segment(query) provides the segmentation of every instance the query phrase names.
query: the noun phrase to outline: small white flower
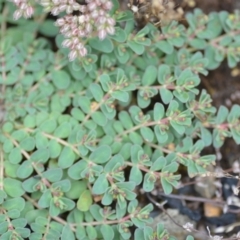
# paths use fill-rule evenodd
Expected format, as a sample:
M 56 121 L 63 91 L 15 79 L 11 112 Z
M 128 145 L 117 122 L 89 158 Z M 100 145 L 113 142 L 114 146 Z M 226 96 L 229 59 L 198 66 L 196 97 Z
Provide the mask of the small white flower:
M 22 11 L 20 10 L 16 10 L 13 15 L 14 20 L 18 20 L 22 15 Z
M 73 51 L 70 51 L 69 55 L 68 53 L 69 61 L 74 61 L 76 59 L 77 55 L 77 51 L 75 50 L 71 50 Z
M 111 35 L 113 35 L 115 32 L 115 28 L 112 26 L 108 26 L 106 29 L 107 33 Z
M 65 20 L 62 18 L 60 18 L 56 20 L 55 25 L 58 26 L 63 26 L 65 24 Z
M 83 57 L 87 55 L 87 49 L 84 47 L 79 50 L 79 54 Z
M 86 16 L 82 15 L 78 17 L 78 22 L 81 24 L 85 22 L 85 17 Z
M 183 225 L 183 228 L 189 232 L 192 232 L 193 228 L 193 224 L 189 222 L 187 222 L 187 223 Z
M 70 39 L 66 39 L 62 42 L 62 46 L 65 47 L 69 48 L 72 44 L 72 41 Z
M 139 10 L 140 9 L 136 6 L 134 4 L 131 8 L 131 10 L 135 13 L 137 13 Z
M 110 1 L 109 1 L 104 4 L 104 8 L 107 10 L 111 10 L 113 6 L 112 2 Z
M 104 29 L 102 29 L 98 31 L 98 36 L 100 40 L 106 39 L 105 38 L 107 34 L 106 30 Z

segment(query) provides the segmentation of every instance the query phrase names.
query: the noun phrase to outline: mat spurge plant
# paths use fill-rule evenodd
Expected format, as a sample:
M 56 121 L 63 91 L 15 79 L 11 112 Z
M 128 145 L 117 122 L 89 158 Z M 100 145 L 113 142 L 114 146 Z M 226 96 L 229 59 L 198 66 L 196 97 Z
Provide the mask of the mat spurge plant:
M 55 36 L 59 51 L 53 51 L 53 38 L 57 33 L 52 20 L 42 18 L 40 7 L 36 7 L 36 16 L 31 20 L 21 19 L 15 22 L 12 18 L 14 8 L 12 4 L 2 0 L 0 56 L 1 60 L 0 73 L 1 92 L 0 177 L 0 239 L 29 239 L 33 240 L 48 239 L 106 239 L 176 239 L 169 235 L 160 222 L 155 230 L 150 227 L 152 204 L 144 205 L 138 201 L 138 196 L 153 190 L 156 184 L 167 194 L 171 193 L 181 181 L 179 166 L 185 166 L 190 177 L 207 173 L 207 166 L 215 164 L 215 155 L 203 155 L 203 150 L 212 144 L 217 148 L 222 146 L 226 137 L 232 137 L 236 143 L 240 144 L 240 107 L 235 105 L 229 110 L 222 105 L 218 110 L 212 106 L 210 95 L 204 90 L 199 90 L 200 79 L 199 74 L 207 74 L 209 70 L 216 69 L 226 57 L 230 67 L 236 66 L 240 57 L 240 37 L 239 13 L 231 14 L 224 12 L 205 15 L 198 9 L 186 16 L 189 26 L 185 27 L 174 21 L 160 29 L 151 24 L 136 32 L 132 12 L 120 12 L 116 1 L 95 1 L 96 5 L 87 0 L 86 11 L 93 13 L 102 3 L 105 10 L 112 9 L 103 22 L 111 27 L 104 34 L 94 28 L 93 19 L 88 20 L 90 25 L 85 24 L 86 15 L 58 18 L 57 23 L 67 40 L 60 35 Z M 56 14 L 65 11 L 69 14 L 78 10 L 83 13 L 77 2 L 40 1 L 46 10 Z M 15 18 L 25 14 L 28 18 L 30 14 L 15 12 Z M 77 32 L 76 36 L 72 36 L 71 26 Z M 18 6 L 30 3 L 14 2 Z M 81 31 L 90 34 L 88 39 Z M 74 21 L 66 24 L 63 19 Z M 16 11 L 21 11 L 26 8 L 21 7 Z M 70 49 L 63 49 L 62 44 Z

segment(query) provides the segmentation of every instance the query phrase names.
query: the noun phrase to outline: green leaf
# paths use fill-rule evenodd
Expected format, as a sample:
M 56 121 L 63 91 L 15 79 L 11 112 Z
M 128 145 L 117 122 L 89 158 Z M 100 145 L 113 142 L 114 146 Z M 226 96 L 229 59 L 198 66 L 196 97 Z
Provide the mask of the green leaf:
M 14 148 L 10 151 L 9 158 L 10 163 L 15 164 L 17 164 L 21 162 L 23 157 L 22 158 L 21 150 L 18 148 Z
M 170 194 L 172 192 L 173 188 L 171 184 L 163 177 L 161 177 L 161 183 L 165 194 Z
M 153 190 L 154 189 L 154 185 L 156 180 L 156 178 L 149 173 L 145 174 L 143 183 L 143 187 L 144 191 L 149 192 Z
M 61 145 L 56 141 L 57 140 L 51 139 L 49 143 L 49 147 L 48 145 L 49 149 L 50 157 L 53 158 L 57 158 L 60 154 L 62 149 Z
M 153 142 L 154 137 L 154 133 L 151 128 L 147 127 L 142 127 L 140 130 L 141 134 L 145 141 L 149 142 Z
M 70 226 L 68 224 L 64 226 L 62 232 L 61 236 L 61 240 L 67 240 L 65 239 L 70 240 L 75 240 L 75 236 Z
M 8 224 L 6 220 L 5 222 L 1 222 L 0 225 L 0 233 L 1 235 L 6 232 L 8 232 Z
M 144 53 L 145 47 L 142 45 L 134 41 L 128 41 L 127 44 L 132 50 L 134 52 L 138 55 L 140 55 Z
M 104 53 L 111 53 L 113 50 L 114 49 L 112 41 L 108 38 L 106 38 L 103 40 L 101 40 L 97 38 L 92 38 L 89 40 L 89 44 L 92 48 Z
M 154 121 L 157 121 L 162 119 L 164 115 L 165 112 L 164 107 L 161 103 L 155 103 L 154 108 Z
M 85 181 L 79 181 L 71 180 L 71 188 L 67 193 L 66 191 L 65 196 L 71 199 L 78 199 L 80 195 L 81 195 L 83 191 L 87 189 L 87 185 Z
M 46 163 L 48 161 L 49 157 L 49 151 L 46 147 L 45 149 L 41 149 L 37 150 L 36 151 L 32 153 L 31 158 L 31 160 L 35 162 Z
M 68 88 L 70 84 L 70 77 L 68 73 L 66 71 L 62 70 L 54 70 L 51 72 L 52 74 L 51 76 L 54 84 L 58 89 L 63 90 Z
M 190 46 L 196 49 L 205 49 L 207 47 L 207 43 L 206 40 L 198 38 L 194 38 L 193 40 L 192 37 L 190 41 L 190 38 L 188 42 Z
M 24 191 L 22 187 L 22 183 L 19 181 L 15 179 L 9 178 L 4 178 L 3 182 L 4 190 L 10 197 L 19 197 L 23 195 L 25 191 Z
M 106 92 L 108 91 L 110 86 L 109 86 L 111 82 L 110 76 L 107 74 L 102 74 L 100 77 L 100 82 L 102 87 L 105 92 Z
M 144 86 L 148 86 L 153 85 L 157 78 L 157 74 L 158 72 L 156 67 L 151 65 L 147 67 L 143 75 L 142 80 L 142 85 Z
M 97 232 L 94 226 L 87 226 L 86 228 L 86 232 L 88 236 L 89 240 L 93 240 L 97 239 Z
M 7 53 L 10 49 L 12 45 L 12 41 L 11 37 L 6 37 L 1 41 L 0 48 L 0 52 L 3 53 Z
M 36 124 L 36 121 L 35 116 L 29 115 L 27 115 L 24 119 L 24 126 L 28 128 L 34 128 Z
M 22 211 L 24 209 L 25 205 L 26 204 L 24 199 L 21 197 L 17 197 L 13 198 L 5 200 L 5 201 L 2 206 L 7 210 L 9 211 L 10 210 L 16 209 L 20 211 Z
M 194 240 L 194 237 L 190 235 L 188 235 L 186 239 L 187 240 Z
M 88 113 L 87 114 L 91 112 L 91 103 L 89 99 L 89 98 L 82 96 L 81 96 L 78 101 L 78 103 L 84 113 Z
M 216 120 L 216 124 L 220 124 L 224 122 L 227 118 L 229 113 L 228 109 L 224 106 L 220 106 L 219 110 L 218 111 Z
M 177 122 L 173 120 L 171 121 L 170 122 L 171 126 L 173 127 L 175 131 L 181 135 L 184 134 L 185 130 L 185 127 L 184 126 L 177 123 Z
M 98 124 L 100 126 L 105 126 L 107 123 L 107 119 L 105 115 L 101 112 L 100 111 L 97 111 L 93 112 L 91 116 L 94 122 Z
M 134 233 L 134 239 L 141 240 L 145 240 L 145 235 L 144 237 L 143 229 L 137 228 Z
M 90 207 L 90 211 L 91 215 L 95 218 L 94 219 L 100 222 L 103 221 L 104 217 L 102 215 L 100 206 L 96 204 L 94 204 Z
M 80 225 L 81 226 L 77 226 L 76 229 L 76 236 L 78 240 L 79 238 L 79 240 L 86 237 L 86 234 L 85 227 L 84 227 Z
M 45 121 L 38 127 L 42 130 L 42 131 L 47 133 L 51 133 L 56 129 L 57 125 L 57 123 L 55 119 L 49 119 Z
M 18 227 L 23 228 L 26 226 L 27 223 L 27 220 L 24 218 L 17 218 L 19 219 L 14 219 L 12 222 L 12 223 L 15 228 L 20 228 Z
M 86 161 L 82 160 L 83 161 L 79 161 L 70 167 L 68 171 L 68 174 L 72 179 L 77 180 L 81 178 L 81 177 L 80 173 L 87 168 L 87 164 L 88 165 Z
M 132 142 L 132 143 L 140 145 L 142 145 L 143 141 L 143 140 L 139 133 L 135 132 L 131 132 L 129 135 L 129 137 Z
M 97 102 L 101 102 L 99 101 L 103 100 L 103 98 L 104 94 L 102 89 L 99 84 L 95 83 L 92 83 L 89 87 L 89 89 L 91 92 L 94 98 Z
M 20 147 L 25 150 L 28 151 L 32 151 L 35 147 L 35 139 L 32 137 L 28 137 L 26 138 L 21 141 L 20 142 Z
M 106 174 L 101 174 L 97 179 L 94 184 L 92 190 L 93 194 L 100 195 L 106 192 L 108 187 L 109 187 L 109 184 L 107 179 Z
M 71 114 L 75 119 L 79 121 L 83 121 L 85 115 L 84 114 L 79 108 L 72 108 L 71 110 Z
M 89 190 L 85 190 L 80 196 L 77 202 L 77 209 L 78 209 L 83 212 L 84 212 L 88 211 L 93 202 L 91 192 Z
M 54 37 L 58 34 L 59 30 L 58 27 L 56 27 L 53 20 L 47 19 L 40 24 L 39 32 L 48 37 Z
M 92 152 L 89 158 L 90 159 L 95 163 L 100 164 L 107 162 L 109 160 L 111 156 L 112 152 L 110 147 L 106 145 L 102 145 Z
M 109 37 L 120 43 L 122 43 L 126 41 L 127 36 L 125 32 L 122 28 L 118 27 L 115 27 L 115 33 L 114 35 L 110 35 Z
M 30 236 L 30 229 L 17 227 L 16 230 L 17 234 L 26 239 L 27 238 Z
M 163 169 L 164 166 L 165 168 L 166 163 L 166 159 L 162 156 L 160 157 L 154 161 L 153 166 L 152 164 L 151 170 L 155 171 L 159 171 Z
M 128 102 L 129 98 L 129 96 L 128 92 L 122 91 L 113 91 L 111 94 L 112 97 L 120 101 L 124 102 Z
M 124 111 L 120 111 L 122 112 L 119 112 L 118 117 L 122 124 L 125 129 L 129 129 L 133 127 L 133 123 L 131 118 L 128 112 Z
M 53 182 L 59 181 L 62 178 L 63 174 L 63 170 L 60 168 L 52 168 L 54 169 L 49 169 L 42 174 L 42 176 L 48 180 L 48 181 Z
M 173 95 L 171 91 L 163 87 L 160 89 L 160 95 L 163 102 L 163 103 L 168 104 L 170 103 L 173 98 Z
M 104 240 L 113 240 L 114 238 L 114 233 L 113 228 L 109 225 L 103 224 L 102 226 L 101 224 L 100 230 L 103 236 Z
M 68 122 L 64 122 L 62 123 L 55 129 L 54 134 L 55 137 L 58 137 L 63 139 L 68 137 L 70 135 L 71 131 L 71 124 Z
M 178 163 L 174 162 L 173 162 L 168 165 L 163 167 L 162 172 L 171 173 L 176 172 L 178 168 Z
M 0 204 L 2 204 L 7 197 L 6 193 L 2 190 L 0 190 Z
M 52 195 L 50 190 L 48 188 L 42 195 L 39 200 L 38 203 L 38 205 L 42 208 L 48 208 L 50 205 L 50 203 L 52 199 Z
M 42 132 L 38 132 L 35 136 L 35 140 L 36 146 L 38 149 L 47 148 L 48 146 L 48 139 Z
M 2 127 L 2 129 L 4 132 L 8 132 L 8 133 L 12 132 L 12 131 L 14 127 L 12 123 L 10 122 L 5 122 Z
M 158 49 L 159 49 L 163 52 L 167 54 L 171 54 L 172 53 L 174 49 L 172 45 L 169 43 L 167 42 L 169 41 L 162 40 L 160 41 L 159 41 L 156 43 L 155 44 Z
M 132 181 L 137 185 L 139 185 L 142 181 L 143 177 L 142 172 L 137 166 L 133 166 L 131 169 L 130 173 L 130 177 L 129 180 Z
M 25 161 L 24 161 L 18 169 L 17 172 L 17 176 L 22 179 L 28 178 L 33 172 L 34 169 L 33 168 L 31 161 L 27 160 Z
M 58 166 L 64 169 L 69 167 L 72 166 L 73 163 L 75 159 L 75 154 L 71 148 L 67 146 L 65 146 L 62 151 L 59 157 L 58 162 Z
M 50 202 L 49 210 L 49 214 L 51 217 L 55 217 L 59 215 L 61 211 L 61 209 L 55 205 L 54 200 L 55 199 L 51 199 Z

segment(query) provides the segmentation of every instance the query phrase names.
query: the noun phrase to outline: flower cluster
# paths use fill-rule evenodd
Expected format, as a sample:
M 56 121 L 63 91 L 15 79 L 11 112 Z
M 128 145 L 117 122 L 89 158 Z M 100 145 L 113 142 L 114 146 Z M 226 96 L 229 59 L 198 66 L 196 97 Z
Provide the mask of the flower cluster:
M 56 26 L 60 27 L 60 31 L 66 38 L 62 46 L 70 49 L 69 60 L 72 61 L 78 56 L 82 57 L 87 54 L 87 50 L 84 45 L 84 39 L 98 36 L 101 41 L 109 34 L 111 35 L 115 33 L 115 19 L 111 18 L 108 12 L 112 7 L 112 2 L 108 0 L 87 0 L 87 5 L 80 5 L 79 8 L 81 15 L 79 16 L 68 15 L 58 19 L 56 22 Z
M 87 49 L 85 46 L 85 41 L 86 39 L 98 36 L 100 40 L 103 40 L 108 34 L 113 35 L 115 32 L 115 20 L 107 12 L 112 9 L 113 4 L 111 0 L 86 0 L 84 4 L 80 4 L 74 0 L 38 0 L 39 4 L 43 6 L 44 10 L 47 12 L 51 12 L 52 15 L 56 16 L 65 11 L 67 15 L 61 18 L 56 21 L 56 26 L 60 27 L 60 32 L 64 35 L 65 39 L 62 46 L 70 49 L 69 60 L 72 61 L 78 57 L 83 57 L 87 55 Z M 10 0 L 18 7 L 14 14 L 14 19 L 16 20 L 23 16 L 23 17 L 28 18 L 32 16 L 34 12 L 34 8 L 29 2 L 29 0 Z M 78 15 L 74 15 L 73 12 L 78 12 Z
M 115 30 L 114 26 L 116 21 L 107 13 L 112 7 L 112 2 L 108 0 L 86 0 L 87 4 L 85 5 L 80 5 L 78 10 L 82 13 L 78 16 L 68 15 L 62 18 L 59 18 L 56 22 L 56 26 L 60 27 L 60 31 L 66 38 L 62 46 L 70 49 L 69 60 L 72 61 L 79 56 L 82 57 L 87 54 L 87 50 L 84 45 L 84 39 L 98 36 L 102 40 L 109 34 L 114 34 Z
M 41 0 L 40 3 L 44 8 L 44 9 L 46 12 L 50 12 L 55 16 L 59 14 L 64 11 L 66 11 L 67 14 L 71 14 L 73 11 L 77 11 L 79 10 L 81 5 L 74 0 Z
M 32 16 L 34 13 L 34 9 L 29 0 L 10 0 L 16 5 L 17 9 L 14 13 L 13 17 L 16 21 L 17 20 L 23 16 L 24 18 L 28 18 L 32 17 Z

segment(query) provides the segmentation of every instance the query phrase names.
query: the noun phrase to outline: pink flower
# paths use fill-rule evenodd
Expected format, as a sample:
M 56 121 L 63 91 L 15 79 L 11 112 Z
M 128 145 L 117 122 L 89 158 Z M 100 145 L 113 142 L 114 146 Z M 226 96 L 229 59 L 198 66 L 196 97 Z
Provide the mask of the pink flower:
M 80 49 L 79 52 L 80 56 L 82 56 L 83 57 L 87 55 L 87 49 L 84 47 Z
M 107 23 L 110 25 L 114 26 L 116 23 L 114 19 L 110 17 L 108 18 L 107 19 Z
M 107 33 L 111 35 L 113 35 L 115 32 L 115 28 L 112 26 L 108 26 L 106 29 Z
M 22 11 L 18 9 L 18 10 L 15 11 L 13 15 L 14 20 L 18 20 L 22 15 Z
M 113 6 L 112 2 L 111 1 L 107 1 L 103 6 L 103 8 L 107 10 L 111 10 Z
M 98 31 L 98 36 L 100 40 L 106 39 L 105 38 L 107 34 L 106 30 L 104 29 L 102 29 Z
M 32 16 L 34 12 L 34 10 L 32 6 L 28 6 L 26 10 L 25 9 L 25 14 L 23 15 L 27 18 L 33 17 Z
M 71 44 L 72 46 L 72 41 L 70 39 L 66 39 L 62 42 L 62 46 L 65 47 L 70 48 Z
M 58 26 L 63 26 L 65 24 L 65 20 L 62 18 L 60 18 L 56 20 L 55 25 Z
M 75 50 L 71 50 L 73 51 L 70 51 L 69 55 L 68 53 L 69 61 L 74 61 L 76 59 L 77 55 L 77 51 Z
M 88 4 L 88 7 L 89 11 L 92 11 L 96 9 L 97 5 L 93 0 L 92 2 Z

